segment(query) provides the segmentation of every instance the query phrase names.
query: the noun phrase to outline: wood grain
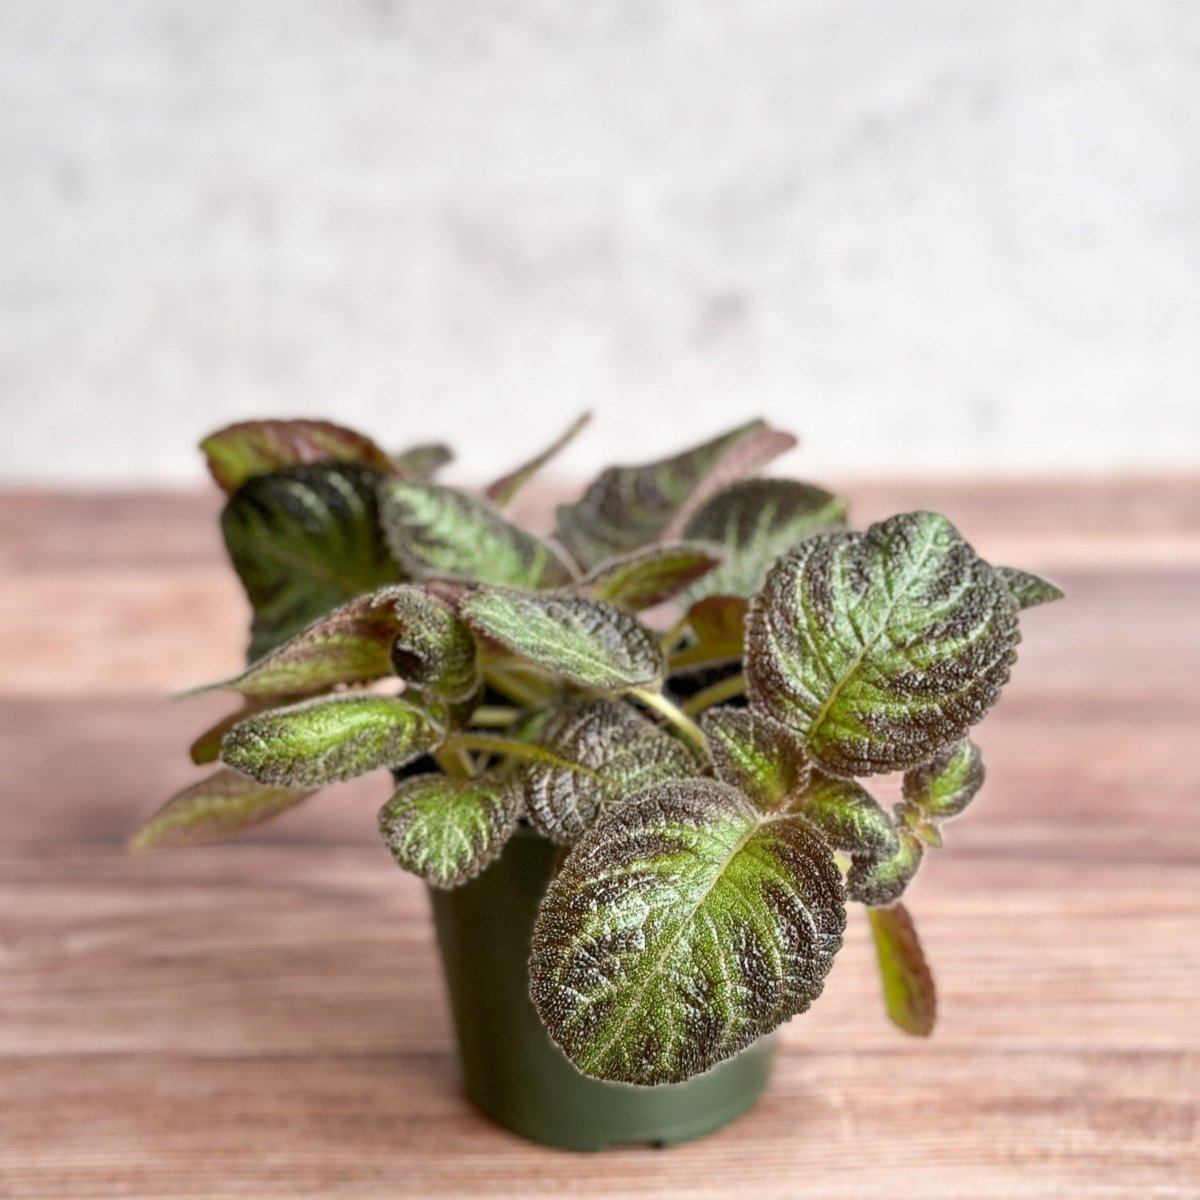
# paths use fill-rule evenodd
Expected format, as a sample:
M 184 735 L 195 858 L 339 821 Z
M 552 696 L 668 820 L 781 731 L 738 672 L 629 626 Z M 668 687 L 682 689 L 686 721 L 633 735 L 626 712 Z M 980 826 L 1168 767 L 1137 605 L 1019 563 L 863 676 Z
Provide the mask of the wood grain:
M 907 1039 L 883 1019 L 865 922 L 857 912 L 824 998 L 783 1032 L 779 1070 L 766 1099 L 748 1118 L 705 1140 L 665 1152 L 625 1148 L 585 1159 L 531 1146 L 490 1125 L 460 1099 L 450 1030 L 422 887 L 395 871 L 373 832 L 382 779 L 331 789 L 274 824 L 228 846 L 131 859 L 121 847 L 137 818 L 193 776 L 184 751 L 192 732 L 227 706 L 219 696 L 170 705 L 163 693 L 236 667 L 245 631 L 242 601 L 221 563 L 211 495 L 7 495 L 0 504 L 0 958 L 0 1197 L 430 1196 L 829 1197 L 1200 1197 L 1200 765 L 1200 479 L 1075 484 L 872 484 L 851 490 L 860 522 L 901 507 L 940 507 L 987 556 L 1050 573 L 1070 590 L 1069 603 L 1030 613 L 1013 684 L 979 734 L 991 771 L 984 796 L 912 888 L 910 903 L 940 983 L 940 1026 L 931 1041 Z

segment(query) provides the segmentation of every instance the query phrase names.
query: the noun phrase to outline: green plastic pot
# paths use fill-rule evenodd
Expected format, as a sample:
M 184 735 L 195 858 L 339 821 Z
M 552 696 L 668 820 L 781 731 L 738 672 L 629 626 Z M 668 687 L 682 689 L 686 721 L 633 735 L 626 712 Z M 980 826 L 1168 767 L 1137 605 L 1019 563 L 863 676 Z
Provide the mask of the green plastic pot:
M 752 1108 L 767 1084 L 774 1048 L 767 1038 L 705 1074 L 680 1084 L 640 1087 L 594 1080 L 579 1073 L 549 1038 L 529 998 L 528 963 L 531 933 L 539 902 L 553 872 L 557 847 L 524 827 L 510 841 L 501 857 L 478 878 L 452 891 L 430 890 L 433 913 L 456 1030 L 466 1095 L 485 1115 L 526 1138 L 563 1149 L 594 1151 L 621 1144 L 672 1145 L 715 1130 Z

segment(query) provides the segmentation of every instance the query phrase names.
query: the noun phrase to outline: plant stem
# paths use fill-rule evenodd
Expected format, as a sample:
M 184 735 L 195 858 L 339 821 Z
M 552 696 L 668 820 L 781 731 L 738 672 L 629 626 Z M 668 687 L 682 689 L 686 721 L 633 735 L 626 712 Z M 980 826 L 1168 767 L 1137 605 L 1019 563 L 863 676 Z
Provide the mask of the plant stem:
M 681 705 L 682 711 L 691 715 L 697 714 L 711 706 L 743 694 L 746 687 L 746 677 L 744 673 L 738 673 L 725 679 L 720 680 L 697 693 Z
M 638 700 L 661 715 L 683 735 L 701 754 L 706 761 L 710 756 L 707 740 L 697 724 L 693 720 L 662 693 L 641 688 L 634 688 L 629 690 L 629 695 Z
M 470 722 L 475 725 L 486 727 L 499 728 L 508 726 L 516 722 L 520 716 L 520 712 L 514 708 L 484 705 L 476 708 L 470 717 Z
M 496 690 L 523 707 L 542 707 L 549 698 L 545 691 L 505 670 L 492 668 L 485 672 L 485 680 Z
M 563 760 L 543 747 L 491 734 L 468 731 L 460 731 L 449 736 L 445 745 L 462 750 L 475 750 L 518 758 L 544 762 L 560 767 Z
M 440 768 L 447 776 L 454 778 L 472 778 L 475 773 L 474 764 L 466 748 L 453 744 L 448 740 L 432 755 Z

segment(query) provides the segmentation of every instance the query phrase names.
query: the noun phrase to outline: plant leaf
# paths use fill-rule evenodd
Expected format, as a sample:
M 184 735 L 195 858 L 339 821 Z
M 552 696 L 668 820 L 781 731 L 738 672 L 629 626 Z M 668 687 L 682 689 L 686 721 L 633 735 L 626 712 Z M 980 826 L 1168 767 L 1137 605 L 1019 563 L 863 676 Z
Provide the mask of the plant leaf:
M 580 586 L 584 594 L 635 611 L 646 609 L 672 598 L 720 565 L 720 558 L 704 547 L 682 543 L 675 543 L 646 548 L 602 563 L 586 576 Z
M 769 718 L 740 708 L 720 707 L 707 710 L 701 718 L 701 727 L 708 741 L 717 778 L 741 790 L 762 810 L 780 807 L 789 797 L 797 795 L 808 783 L 810 766 L 802 746 L 793 734 L 783 726 Z
M 1064 592 L 1059 587 L 1047 580 L 1032 573 L 1005 566 L 995 567 L 996 572 L 1021 609 L 1037 606 L 1064 598 Z
M 814 1001 L 842 941 L 845 917 L 841 879 L 829 851 L 802 818 L 762 814 L 736 789 L 708 779 L 659 784 L 593 826 L 572 849 L 546 894 L 534 928 L 530 966 L 532 1000 L 552 1038 L 586 1076 L 644 1085 L 682 1081 L 730 1057 Z
M 688 610 L 687 617 L 693 640 L 670 657 L 670 669 L 675 671 L 739 660 L 743 655 L 744 631 L 748 605 L 747 601 L 739 597 L 717 595 L 704 598 L 694 603 Z
M 979 790 L 985 780 L 985 770 L 978 747 L 967 738 L 948 745 L 928 762 L 905 773 L 903 780 L 903 794 L 906 802 L 919 810 L 927 818 L 940 820 L 955 816 L 964 810 Z
M 873 859 L 888 859 L 899 850 L 899 839 L 893 819 L 864 788 L 852 781 L 839 779 L 814 772 L 807 787 L 790 810 L 804 816 L 817 830 L 833 850 Z
M 350 462 L 389 471 L 391 465 L 386 453 L 366 436 L 328 421 L 298 419 L 294 420 L 259 420 L 230 425 L 206 437 L 200 444 L 212 476 L 225 491 L 232 493 L 248 479 L 292 466 L 332 461 Z
M 489 485 L 484 492 L 487 498 L 502 507 L 508 504 L 532 477 L 571 443 L 591 420 L 591 413 L 584 412 L 550 446 L 522 465 Z
M 252 663 L 337 606 L 361 594 L 401 579 L 401 572 L 389 555 L 379 526 L 376 487 L 382 473 L 373 468 L 347 464 L 322 464 L 292 467 L 248 479 L 230 498 L 220 518 L 227 548 L 254 611 L 248 660 Z
M 567 705 L 542 728 L 538 741 L 558 761 L 536 760 L 523 763 L 515 776 L 522 789 L 529 819 L 551 842 L 573 843 L 603 813 L 626 803 L 651 784 L 697 775 L 699 766 L 687 748 L 627 704 L 605 698 Z
M 438 485 L 386 480 L 379 490 L 383 524 L 389 546 L 396 560 L 413 576 L 452 578 L 535 589 L 565 586 L 573 580 L 570 570 L 547 543 L 507 521 L 490 503 L 461 491 Z
M 481 588 L 462 599 L 459 614 L 468 625 L 525 660 L 576 684 L 602 691 L 618 691 L 659 681 L 662 669 L 662 655 L 656 637 L 629 614 L 612 605 L 576 596 L 531 594 L 503 588 Z
M 439 745 L 442 735 L 421 710 L 399 699 L 368 693 L 357 693 L 313 700 L 255 715 L 237 724 L 223 740 L 222 761 L 262 783 L 299 787 L 314 786 L 345 780 L 382 767 L 400 767 Z
M 793 446 L 796 440 L 757 419 L 676 456 L 644 465 L 608 468 L 594 481 L 579 502 L 558 506 L 556 535 L 585 569 L 648 543 L 677 537 L 692 512 L 712 493 L 736 479 L 748 475 Z
M 392 599 L 397 625 L 397 633 L 391 648 L 392 663 L 397 674 L 413 687 L 455 705 L 466 701 L 480 690 L 482 679 L 474 636 L 448 603 L 420 588 L 403 587 L 394 589 Z
M 226 733 L 243 720 L 265 708 L 287 703 L 288 697 L 273 697 L 269 698 L 258 698 L 246 702 L 241 709 L 220 719 L 198 736 L 189 747 L 189 755 L 193 763 L 198 766 L 218 761 L 220 756 L 221 744 Z
M 447 445 L 440 443 L 430 443 L 413 446 L 390 456 L 393 473 L 404 479 L 416 482 L 423 482 L 430 479 L 444 466 L 453 461 L 455 455 Z
M 682 535 L 689 541 L 706 542 L 720 548 L 724 564 L 694 585 L 689 593 L 693 600 L 716 594 L 750 597 L 760 589 L 770 567 L 784 553 L 812 535 L 844 527 L 847 509 L 845 501 L 816 486 L 785 479 L 744 479 L 713 495 L 689 520 Z
M 292 807 L 313 793 L 309 791 L 259 783 L 234 770 L 221 769 L 201 781 L 182 790 L 165 803 L 135 833 L 129 845 L 133 850 L 202 844 L 223 839 L 268 820 Z
M 865 533 L 824 534 L 805 542 L 778 561 L 752 605 L 748 621 L 746 669 L 751 704 L 800 734 L 811 757 L 829 773 L 842 776 L 864 775 L 918 765 L 983 717 L 1008 679 L 1018 639 L 1016 605 L 991 567 L 980 559 L 943 516 L 910 512 L 874 525 Z
M 888 908 L 870 908 L 868 914 L 876 948 L 886 1009 L 892 1022 L 906 1032 L 916 1036 L 930 1036 L 936 1021 L 937 1001 L 935 984 L 910 915 L 902 903 Z
M 509 783 L 484 776 L 472 779 L 457 779 L 431 773 L 403 780 L 379 813 L 380 834 L 398 864 L 438 888 L 454 888 L 481 873 L 500 853 L 515 828 L 520 809 L 519 794 Z
M 847 898 L 872 907 L 886 906 L 894 903 L 903 893 L 919 868 L 924 854 L 924 844 L 917 833 L 904 824 L 896 827 L 897 846 L 893 854 L 882 858 L 862 857 L 853 859 L 846 878 Z

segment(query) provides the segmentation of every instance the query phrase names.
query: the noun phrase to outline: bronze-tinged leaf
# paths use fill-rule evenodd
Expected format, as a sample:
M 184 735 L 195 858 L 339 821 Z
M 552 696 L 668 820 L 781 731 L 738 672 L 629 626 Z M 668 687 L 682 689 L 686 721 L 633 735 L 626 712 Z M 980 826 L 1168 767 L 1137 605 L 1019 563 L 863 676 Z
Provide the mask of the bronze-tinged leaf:
M 222 769 L 173 796 L 140 827 L 131 840 L 130 848 L 136 850 L 202 844 L 227 838 L 268 820 L 294 806 L 312 794 L 311 790 L 299 790 L 282 786 L 264 785 L 234 770 Z
M 206 437 L 200 444 L 213 478 L 227 492 L 232 493 L 249 479 L 288 467 L 322 462 L 341 461 L 387 470 L 392 468 L 387 454 L 367 436 L 324 420 L 267 420 L 234 423 Z
M 919 869 L 924 854 L 924 844 L 917 832 L 902 823 L 896 829 L 897 845 L 892 854 L 881 858 L 866 856 L 853 859 L 846 878 L 846 890 L 849 899 L 874 907 L 890 906 L 901 896 Z
M 985 769 L 979 749 L 968 739 L 962 739 L 944 748 L 929 761 L 905 773 L 903 780 L 903 793 L 905 801 L 927 818 L 937 820 L 947 819 L 961 813 L 979 791 L 985 779 Z
M 984 716 L 1009 676 L 1018 643 L 1017 606 L 992 568 L 977 555 L 945 518 L 928 512 L 896 515 L 862 533 L 822 534 L 805 542 L 778 561 L 753 603 L 747 624 L 746 669 L 751 705 L 787 725 L 801 737 L 811 758 L 829 774 L 851 777 L 917 766 Z
M 1063 599 L 1064 593 L 1058 586 L 1035 574 L 1009 567 L 998 566 L 996 572 L 1022 610 L 1028 608 Z
M 849 854 L 856 859 L 889 860 L 900 851 L 899 838 L 894 820 L 865 789 L 854 781 L 838 779 L 813 771 L 807 786 L 789 810 L 804 816 L 817 830 L 833 850 Z
M 704 713 L 700 723 L 709 745 L 715 772 L 718 778 L 745 793 L 756 805 L 765 810 L 779 807 L 800 794 L 808 784 L 811 766 L 798 739 L 785 727 L 767 717 L 744 709 L 717 706 Z
M 902 903 L 888 908 L 870 908 L 868 913 L 877 953 L 886 1010 L 893 1023 L 909 1034 L 924 1037 L 932 1033 L 936 1021 L 937 1003 L 935 983 L 921 946 L 912 918 Z
M 577 503 L 562 505 L 558 508 L 557 536 L 583 567 L 590 568 L 608 559 L 656 541 L 677 539 L 690 515 L 713 493 L 737 479 L 750 475 L 795 444 L 794 437 L 768 427 L 762 420 L 754 420 L 681 454 L 644 465 L 609 468 L 601 474 Z
M 548 447 L 513 471 L 496 480 L 484 490 L 487 498 L 502 507 L 510 503 L 524 486 L 549 462 L 565 449 L 591 421 L 591 414 L 586 412 L 579 417 Z
M 580 585 L 580 590 L 586 595 L 615 604 L 630 611 L 641 611 L 673 598 L 720 565 L 721 559 L 708 548 L 685 543 L 673 543 L 649 547 L 602 563 L 587 575 Z
M 670 657 L 669 666 L 672 672 L 689 670 L 739 660 L 743 657 L 745 623 L 749 604 L 744 598 L 729 596 L 710 596 L 696 602 L 688 610 L 687 617 L 690 633 L 689 640 Z
M 390 456 L 393 473 L 403 479 L 415 482 L 424 482 L 430 480 L 441 468 L 454 460 L 454 454 L 447 445 L 441 443 L 417 444 Z

